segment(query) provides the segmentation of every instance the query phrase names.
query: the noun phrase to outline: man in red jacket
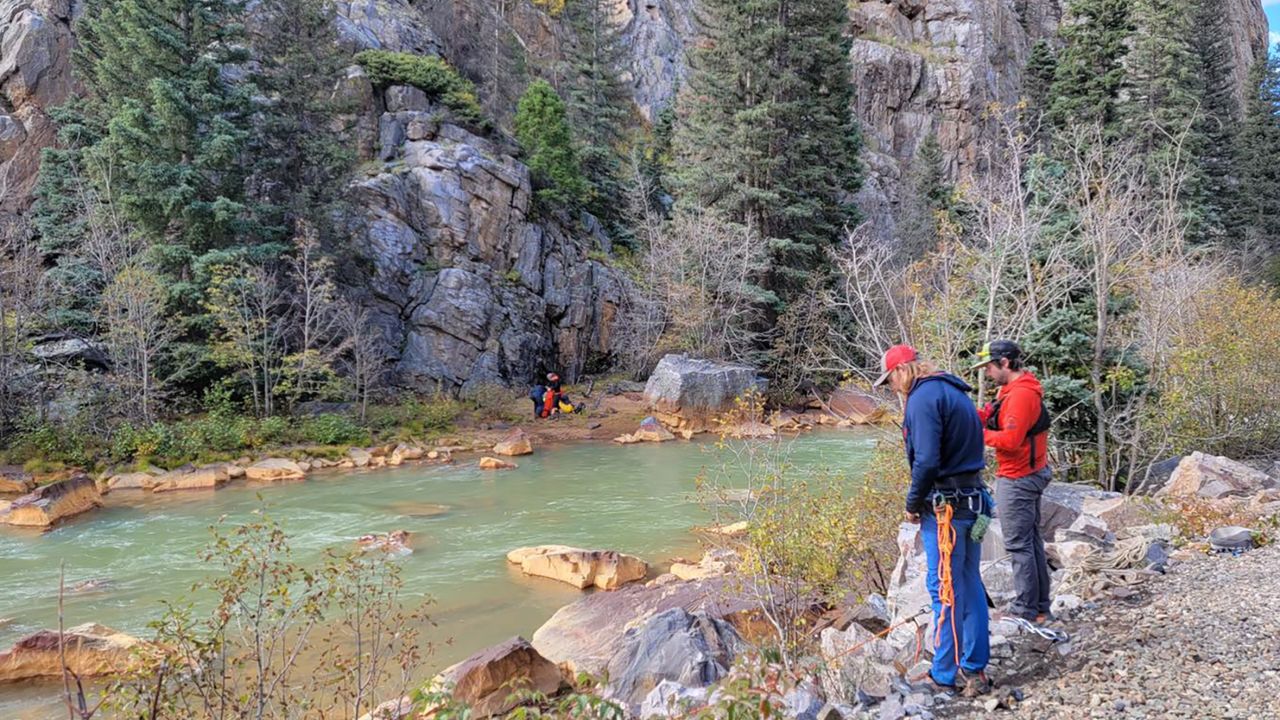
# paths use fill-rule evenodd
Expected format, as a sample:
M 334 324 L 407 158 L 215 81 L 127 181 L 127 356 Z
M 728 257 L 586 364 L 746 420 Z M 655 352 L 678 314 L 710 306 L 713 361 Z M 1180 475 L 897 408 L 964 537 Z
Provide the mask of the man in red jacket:
M 985 345 L 974 368 L 983 368 L 988 378 L 999 387 L 995 403 L 980 409 L 979 415 L 985 426 L 984 443 L 995 450 L 998 465 L 996 489 L 997 506 L 1006 548 L 1011 558 L 1017 595 L 1010 609 L 1011 614 L 1037 622 L 1046 621 L 1050 611 L 1050 578 L 1040 526 L 1040 499 L 1053 474 L 1047 463 L 1048 414 L 1043 404 L 1043 389 L 1037 378 L 1023 367 L 1023 355 L 1017 343 L 999 339 Z

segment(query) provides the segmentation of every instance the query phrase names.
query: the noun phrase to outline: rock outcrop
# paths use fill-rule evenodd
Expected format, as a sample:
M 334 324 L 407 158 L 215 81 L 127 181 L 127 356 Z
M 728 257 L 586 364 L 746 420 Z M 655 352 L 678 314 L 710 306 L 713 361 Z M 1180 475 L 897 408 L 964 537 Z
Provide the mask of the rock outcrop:
M 33 476 L 20 467 L 12 466 L 0 466 L 0 493 L 27 493 L 34 489 L 36 485 Z
M 13 501 L 6 513 L 0 517 L 0 521 L 10 525 L 49 528 L 64 519 L 102 506 L 102 498 L 95 482 L 85 474 L 43 486 Z
M 360 208 L 353 248 L 370 266 L 366 275 L 344 277 L 342 282 L 360 290 L 387 347 L 395 349 L 392 361 L 396 381 L 405 387 L 468 389 L 490 384 L 524 384 L 531 368 L 543 364 L 561 368 L 565 377 L 576 377 L 590 353 L 608 353 L 612 320 L 628 293 L 626 278 L 597 259 L 611 246 L 592 217 L 531 220 L 532 185 L 528 169 L 513 157 L 513 149 L 442 120 L 442 110 L 413 88 L 391 88 L 378 94 L 366 87 L 379 118 L 379 171 L 355 184 L 351 197 Z
M 212 465 L 207 467 L 183 471 L 174 471 L 155 478 L 151 488 L 153 492 L 161 492 L 187 490 L 210 490 L 215 489 L 229 480 L 229 473 L 224 465 Z
M 526 433 L 521 429 L 517 428 L 509 433 L 505 438 L 494 446 L 493 452 L 500 455 L 511 456 L 520 456 L 534 453 L 531 441 Z
M 101 625 L 90 623 L 67 629 L 62 640 L 66 655 L 66 665 L 80 677 L 88 677 L 118 674 L 128 671 L 134 661 L 133 652 L 140 641 L 129 635 Z M 63 674 L 58 631 L 44 630 L 21 639 L 7 651 L 0 653 L 0 683 L 45 678 L 61 678 Z
M 614 590 L 628 583 L 643 579 L 649 570 L 647 564 L 639 558 L 612 550 L 587 550 L 559 545 L 548 545 L 512 550 L 507 556 L 508 562 L 519 566 L 524 574 L 555 579 L 581 589 L 593 586 L 603 590 Z

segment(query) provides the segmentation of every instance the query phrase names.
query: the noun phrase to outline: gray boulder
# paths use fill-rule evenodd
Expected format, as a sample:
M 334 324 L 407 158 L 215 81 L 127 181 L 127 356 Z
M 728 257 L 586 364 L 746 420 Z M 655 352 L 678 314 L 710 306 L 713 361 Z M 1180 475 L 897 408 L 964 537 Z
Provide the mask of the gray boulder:
M 733 408 L 735 401 L 752 390 L 764 391 L 765 383 L 752 367 L 689 357 L 685 355 L 670 354 L 662 358 L 648 380 L 645 389 L 645 400 L 660 412 L 685 418 L 707 418 Z
M 1122 497 L 1119 493 L 1111 492 L 1084 485 L 1051 482 L 1041 497 L 1041 520 L 1040 527 L 1042 538 L 1053 539 L 1058 529 L 1069 529 L 1082 513 L 1086 499 L 1106 499 Z
M 642 625 L 627 631 L 620 649 L 610 661 L 607 670 L 608 682 L 603 696 L 624 704 L 632 714 L 638 713 L 647 696 L 665 679 L 687 687 L 707 687 L 725 676 L 743 642 L 730 624 L 701 612 L 691 614 L 681 608 L 673 608 L 654 616 Z
M 683 717 L 690 710 L 705 703 L 708 697 L 708 688 L 691 688 L 670 680 L 662 680 L 645 698 L 640 707 L 639 716 L 642 720 L 650 718 L 662 718 Z

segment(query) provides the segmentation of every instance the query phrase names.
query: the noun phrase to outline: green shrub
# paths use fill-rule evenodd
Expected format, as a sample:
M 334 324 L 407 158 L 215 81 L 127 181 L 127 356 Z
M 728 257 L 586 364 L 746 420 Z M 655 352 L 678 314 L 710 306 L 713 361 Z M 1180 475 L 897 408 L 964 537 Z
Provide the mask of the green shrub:
M 519 101 L 515 118 L 516 136 L 526 154 L 526 162 L 534 178 L 538 198 L 553 205 L 575 205 L 584 202 L 590 191 L 590 185 L 583 174 L 573 135 L 566 116 L 566 105 L 549 83 L 539 80 L 531 84 Z
M 486 125 L 473 84 L 462 76 L 444 60 L 435 56 L 424 56 L 407 53 L 378 50 L 366 50 L 356 55 L 355 59 L 364 69 L 373 84 L 380 87 L 395 85 L 410 85 L 423 90 L 429 97 L 440 101 L 457 115 L 460 120 L 481 127 Z
M 369 444 L 370 440 L 369 432 L 358 425 L 348 416 L 336 414 L 322 414 L 303 421 L 299 430 L 300 437 L 303 441 L 320 445 Z

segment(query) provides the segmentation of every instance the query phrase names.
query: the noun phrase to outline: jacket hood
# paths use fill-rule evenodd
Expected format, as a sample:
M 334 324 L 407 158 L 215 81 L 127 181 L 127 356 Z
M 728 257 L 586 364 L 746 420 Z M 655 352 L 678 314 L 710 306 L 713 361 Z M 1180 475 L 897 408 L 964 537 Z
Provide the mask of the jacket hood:
M 1003 387 L 1000 392 L 1001 395 L 1006 394 L 1015 388 L 1031 390 L 1035 392 L 1037 396 L 1043 398 L 1044 392 L 1041 382 L 1029 371 L 1023 373 L 1020 377 L 1014 380 Z
M 950 373 L 941 373 L 933 375 L 925 376 L 917 379 L 911 389 L 913 392 L 924 384 L 930 382 L 944 382 L 954 386 L 966 393 L 972 392 L 973 388 L 960 378 Z M 1037 381 L 1037 388 L 1039 386 Z

